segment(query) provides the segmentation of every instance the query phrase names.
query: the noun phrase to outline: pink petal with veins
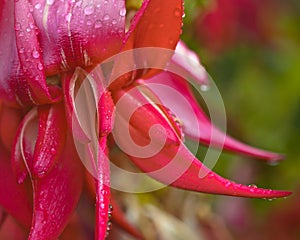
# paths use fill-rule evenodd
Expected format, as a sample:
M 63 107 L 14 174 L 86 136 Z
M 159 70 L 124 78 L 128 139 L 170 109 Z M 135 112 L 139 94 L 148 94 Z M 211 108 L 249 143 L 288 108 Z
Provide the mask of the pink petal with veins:
M 146 81 L 145 84 L 149 83 L 148 87 L 158 95 L 165 106 L 169 108 L 175 113 L 182 123 L 184 133 L 189 137 L 206 145 L 212 144 L 213 146 L 223 148 L 227 150 L 270 161 L 280 160 L 284 158 L 284 156 L 280 154 L 267 151 L 252 147 L 232 138 L 221 131 L 214 126 L 201 108 L 192 94 L 189 86 L 183 79 L 171 73 L 162 73 Z M 184 105 L 184 102 L 180 101 L 174 101 L 174 97 L 172 97 L 171 93 L 164 90 L 166 88 L 160 88 L 159 85 L 150 83 L 156 83 L 161 84 L 164 86 L 168 86 L 182 94 L 182 95 L 190 104 L 193 109 L 195 115 L 199 126 L 199 132 L 195 127 L 195 123 L 190 121 L 194 118 Z
M 48 1 L 32 0 L 33 10 L 33 14 L 40 33 L 40 39 L 46 71 L 47 74 L 55 74 L 62 71 L 72 69 L 78 66 L 84 67 L 94 65 L 111 56 L 119 51 L 125 32 L 125 0 L 106 1 L 100 0 L 91 1 L 87 0 L 79 1 Z

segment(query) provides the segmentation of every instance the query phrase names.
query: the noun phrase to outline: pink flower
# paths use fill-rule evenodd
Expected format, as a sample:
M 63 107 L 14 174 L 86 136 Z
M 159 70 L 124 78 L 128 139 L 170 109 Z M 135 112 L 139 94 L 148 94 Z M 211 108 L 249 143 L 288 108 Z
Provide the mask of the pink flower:
M 211 143 L 217 147 L 222 147 L 225 137 L 224 147 L 229 150 L 269 160 L 281 159 L 281 155 L 252 148 L 228 137 L 218 130 L 217 135 L 211 136 L 213 126 L 198 105 L 184 79 L 171 73 L 155 69 L 137 70 L 123 74 L 106 87 L 103 68 L 99 69 L 99 63 L 108 58 L 128 50 L 152 47 L 183 51 L 199 68 L 203 69 L 195 55 L 179 43 L 183 12 L 182 1 L 166 0 L 146 0 L 132 21 L 130 29 L 125 33 L 125 1 L 120 0 L 112 1 L 96 0 L 91 5 L 89 1 L 39 1 L 38 0 L 1 1 L 0 42 L 3 50 L 0 55 L 1 68 L 0 77 L 1 114 L 0 119 L 1 155 L 0 203 L 4 210 L 29 230 L 29 239 L 55 239 L 60 236 L 66 226 L 72 223 L 70 219 L 75 210 L 84 182 L 92 180 L 80 161 L 84 161 L 92 169 L 96 202 L 96 216 L 95 239 L 104 239 L 110 226 L 110 190 L 109 143 L 114 128 L 123 131 L 122 126 L 127 126 L 134 142 L 141 146 L 146 146 L 153 140 L 155 144 L 165 143 L 160 150 L 149 157 L 146 150 L 143 156 L 126 153 L 131 160 L 143 171 L 160 181 L 180 188 L 203 192 L 236 196 L 273 198 L 287 196 L 291 192 L 270 190 L 241 185 L 225 179 L 205 167 L 183 144 L 183 133 L 195 140 L 207 144 Z M 182 119 L 181 125 L 171 111 L 176 107 L 175 102 L 169 100 L 168 92 L 162 92 L 148 83 L 160 83 L 177 90 L 188 100 L 194 111 L 201 131 L 193 131 L 193 125 L 188 121 L 185 109 L 180 107 L 177 118 Z M 205 74 L 194 69 L 185 58 L 176 58 L 176 54 L 154 59 L 163 67 L 169 60 L 181 71 L 193 75 L 196 81 L 205 83 Z M 96 106 L 97 113 L 96 126 L 84 123 L 87 117 L 79 112 L 89 113 L 89 108 Z M 113 219 L 136 236 L 141 236 L 127 224 L 118 210 L 114 210 Z M 164 126 L 164 136 L 159 133 L 149 136 L 150 128 L 154 125 Z M 117 57 L 111 73 L 117 73 L 127 62 L 122 61 Z M 86 100 L 78 102 L 76 98 L 82 86 L 86 87 L 85 92 Z M 158 171 L 169 164 L 172 171 L 168 173 Z M 131 109 L 135 110 L 128 121 L 125 120 Z M 208 173 L 200 178 L 198 174 L 201 169 Z M 136 56 L 132 56 L 132 62 L 138 64 Z M 120 147 L 126 147 L 127 143 L 120 142 Z M 125 105 L 115 108 L 122 101 Z M 95 116 L 92 111 L 91 120 Z

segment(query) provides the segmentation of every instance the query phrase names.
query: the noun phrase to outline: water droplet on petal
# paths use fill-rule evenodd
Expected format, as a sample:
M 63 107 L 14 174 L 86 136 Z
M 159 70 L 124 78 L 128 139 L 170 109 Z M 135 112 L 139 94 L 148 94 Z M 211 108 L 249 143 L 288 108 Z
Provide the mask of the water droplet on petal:
M 85 7 L 84 11 L 85 15 L 90 15 L 94 13 L 94 6 L 93 5 L 89 5 Z
M 53 4 L 55 0 L 47 0 L 47 3 L 48 5 L 52 5 Z
M 103 20 L 107 21 L 108 19 L 109 21 L 110 17 L 107 13 L 105 16 L 104 14 Z
M 37 50 L 33 50 L 32 54 L 33 58 L 39 58 L 40 55 L 38 51 Z
M 101 20 L 96 20 L 95 24 L 94 25 L 95 28 L 98 29 L 96 28 L 101 28 L 102 27 L 102 23 Z
M 201 85 L 200 87 L 201 91 L 203 91 L 204 92 L 209 90 L 209 86 L 207 85 Z
M 247 186 L 249 187 L 251 192 L 252 192 L 256 191 L 254 190 L 258 188 L 257 187 L 255 184 L 251 184 Z
M 38 63 L 37 67 L 39 70 L 43 70 L 43 68 L 44 68 L 42 63 Z
M 34 9 L 38 9 L 37 10 L 41 8 L 41 3 L 37 3 L 37 5 L 36 3 L 34 7 L 36 8 Z
M 181 10 L 178 8 L 177 7 L 174 11 L 174 16 L 176 17 L 180 17 L 181 15 Z
M 127 9 L 123 8 L 119 11 L 120 16 L 123 16 L 123 18 L 126 14 L 126 10 Z

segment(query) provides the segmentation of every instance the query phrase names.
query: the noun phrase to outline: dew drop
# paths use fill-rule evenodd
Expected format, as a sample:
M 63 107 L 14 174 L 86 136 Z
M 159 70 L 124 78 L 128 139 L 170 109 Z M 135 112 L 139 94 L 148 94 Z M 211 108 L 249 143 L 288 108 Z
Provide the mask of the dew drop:
M 39 62 L 37 65 L 37 68 L 42 71 L 44 69 L 43 64 Z
M 87 20 L 86 24 L 89 26 L 92 25 L 92 21 L 91 20 Z
M 102 26 L 102 24 L 101 20 L 96 20 L 94 26 L 96 29 L 99 28 L 103 27 Z
M 41 8 L 41 3 L 37 3 L 37 5 L 36 3 L 34 7 L 36 8 L 34 9 L 38 9 L 37 10 Z
M 84 11 L 85 15 L 90 15 L 94 13 L 94 9 L 93 5 L 89 5 L 85 7 Z
M 107 13 L 105 16 L 104 14 L 103 20 L 107 21 L 108 19 L 109 21 L 110 17 Z
M 174 16 L 176 17 L 180 17 L 181 15 L 181 10 L 178 8 L 177 7 L 174 11 Z
M 51 148 L 50 150 L 52 154 L 55 154 L 56 152 L 55 148 Z
M 48 5 L 52 5 L 53 4 L 55 0 L 47 0 L 47 3 Z
M 21 24 L 20 23 L 16 23 L 15 26 L 15 30 L 19 31 L 21 28 Z
M 33 58 L 37 58 L 35 59 L 39 58 L 40 55 L 38 51 L 37 50 L 33 50 L 32 54 Z
M 204 84 L 200 86 L 201 91 L 205 92 L 209 90 L 209 86 Z
M 250 188 L 250 192 L 256 192 L 254 191 L 258 188 L 257 187 L 255 184 L 251 184 L 247 186 Z
M 228 181 L 225 183 L 225 187 L 228 188 L 231 186 L 231 183 L 232 182 Z
M 123 8 L 119 11 L 120 16 L 124 17 L 126 14 L 126 10 L 127 9 Z
M 72 13 L 68 13 L 65 17 L 65 19 L 68 23 L 69 22 L 71 21 Z

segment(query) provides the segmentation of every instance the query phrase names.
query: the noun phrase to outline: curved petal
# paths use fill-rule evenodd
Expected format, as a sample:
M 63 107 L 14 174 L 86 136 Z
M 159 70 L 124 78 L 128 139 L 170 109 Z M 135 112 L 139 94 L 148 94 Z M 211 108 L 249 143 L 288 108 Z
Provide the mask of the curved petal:
M 227 135 L 215 127 L 198 104 L 195 98 L 194 98 L 188 85 L 183 79 L 171 73 L 162 73 L 144 82 L 147 86 L 159 96 L 164 105 L 171 109 L 175 113 L 182 123 L 184 133 L 189 137 L 206 145 L 212 144 L 213 146 L 223 148 L 227 150 L 243 154 L 249 156 L 272 161 L 280 160 L 285 157 L 281 154 L 275 153 L 255 148 L 238 141 Z M 171 92 L 167 92 L 164 87 L 161 88 L 159 84 L 170 87 L 176 91 L 180 92 L 184 98 L 188 101 L 193 110 L 199 125 L 199 132 L 195 128 L 195 123 L 190 120 L 191 119 L 190 113 L 182 101 L 174 101 Z M 151 83 L 159 83 L 157 84 L 149 84 Z
M 38 108 L 38 120 L 39 126 L 37 138 L 35 146 L 33 159 L 34 159 L 32 171 L 32 176 L 40 178 L 44 176 L 49 172 L 60 156 L 63 150 L 65 143 L 67 129 L 65 116 L 64 105 L 60 103 L 51 105 L 51 107 L 47 106 L 43 106 Z
M 40 41 L 47 75 L 56 73 L 74 68 L 77 66 L 89 66 L 97 64 L 104 59 L 113 55 L 120 49 L 125 32 L 125 15 L 126 13 L 124 0 L 109 1 L 99 0 L 92 1 L 88 0 L 78 1 L 48 1 L 32 0 L 33 9 L 33 13 L 37 26 L 40 31 Z
M 72 142 L 73 140 L 69 137 L 68 137 L 66 146 L 62 155 L 57 163 L 49 173 L 49 174 L 42 178 L 36 180 L 32 179 L 32 183 L 34 191 L 34 207 L 31 231 L 28 240 L 56 239 L 61 234 L 71 217 L 76 206 L 81 192 L 83 180 L 83 171 L 81 162 L 79 160 Z
M 44 70 L 44 63 L 42 55 L 42 49 L 40 45 L 38 36 L 39 32 L 35 24 L 35 20 L 30 9 L 31 5 L 27 0 L 22 0 L 18 1 L 15 1 L 15 9 L 14 13 L 15 21 L 15 25 L 16 46 L 18 50 L 19 65 L 17 67 L 19 71 L 15 70 L 17 72 L 12 80 L 19 81 L 26 87 L 26 90 L 21 90 L 19 97 L 22 102 L 22 97 L 26 98 L 34 104 L 43 104 L 57 101 L 61 98 L 61 94 L 59 88 L 54 86 L 48 87 L 46 82 L 46 78 Z M 20 86 L 14 86 L 16 89 Z
M 122 51 L 125 51 L 140 48 L 157 48 L 161 49 L 174 50 L 179 40 L 181 32 L 183 9 L 183 0 L 166 0 L 162 1 L 158 0 L 145 0 L 141 7 L 132 20 L 130 28 L 125 37 L 123 44 Z M 129 65 L 135 62 L 143 62 L 145 66 L 145 70 L 137 71 L 137 73 L 128 73 L 124 75 L 116 81 L 112 82 L 110 86 L 111 89 L 118 89 L 125 85 L 133 79 L 143 76 L 143 78 L 147 78 L 160 71 L 154 69 L 150 70 L 146 69 L 152 66 L 151 59 L 144 56 L 140 56 L 134 52 L 132 52 L 132 56 L 124 62 L 122 57 L 116 60 L 113 72 L 118 71 L 117 69 L 125 64 Z M 155 57 L 155 64 L 163 67 L 170 61 L 173 53 L 172 51 L 166 51 L 163 56 Z M 158 55 L 154 51 L 153 55 Z M 131 65 L 128 69 L 132 69 Z
M 158 109 L 164 109 L 155 102 L 149 102 L 149 97 L 145 97 L 155 110 L 148 109 L 149 113 L 142 111 L 136 107 L 137 102 L 140 103 L 140 96 L 134 92 L 130 94 L 124 94 L 122 97 L 127 98 L 126 111 L 122 111 L 122 107 L 118 112 L 118 102 L 117 105 L 117 112 L 120 116 L 116 115 L 116 125 L 125 126 L 129 127 L 131 131 L 130 134 L 137 144 L 136 148 L 143 148 L 143 155 L 139 155 L 138 151 L 129 152 L 127 146 L 129 140 L 125 141 L 118 141 L 119 147 L 126 150 L 125 152 L 130 158 L 140 169 L 156 179 L 166 184 L 185 189 L 202 192 L 235 196 L 263 198 L 271 198 L 289 196 L 292 193 L 285 191 L 280 191 L 268 190 L 255 187 L 238 184 L 223 178 L 204 166 L 199 160 L 194 157 L 184 145 L 179 137 L 175 128 L 176 125 L 175 118 L 168 113 Z M 159 138 L 152 138 L 156 152 L 152 152 L 153 148 L 145 148 L 144 145 L 149 143 L 148 139 L 151 134 L 151 126 L 161 125 L 165 130 L 159 130 L 164 133 L 156 136 Z M 127 117 L 122 114 L 130 111 L 132 107 L 136 111 L 131 115 L 129 123 Z M 140 124 L 140 128 L 145 128 L 145 131 L 149 131 L 149 136 L 135 126 Z M 172 136 L 171 132 L 173 132 L 173 137 L 177 135 L 177 140 L 170 141 L 166 140 Z M 161 140 L 164 140 L 162 149 L 157 147 Z M 143 91 L 143 96 L 146 96 L 147 92 Z M 147 115 L 156 117 L 149 118 Z M 137 95 L 137 99 L 132 97 Z M 122 98 L 117 98 L 119 102 Z M 163 118 L 164 122 L 159 120 Z M 123 130 L 123 134 L 127 134 Z M 141 119 L 143 119 L 144 125 Z
M 179 41 L 177 45 L 175 50 L 175 54 L 172 56 L 171 63 L 166 69 L 172 72 L 172 68 L 171 70 L 170 67 L 175 67 L 176 73 L 181 73 L 183 77 L 184 76 L 191 76 L 191 80 L 198 84 L 205 85 L 209 85 L 208 77 L 206 71 L 202 65 L 201 66 L 200 60 L 196 53 L 195 53 L 186 46 L 183 41 Z

